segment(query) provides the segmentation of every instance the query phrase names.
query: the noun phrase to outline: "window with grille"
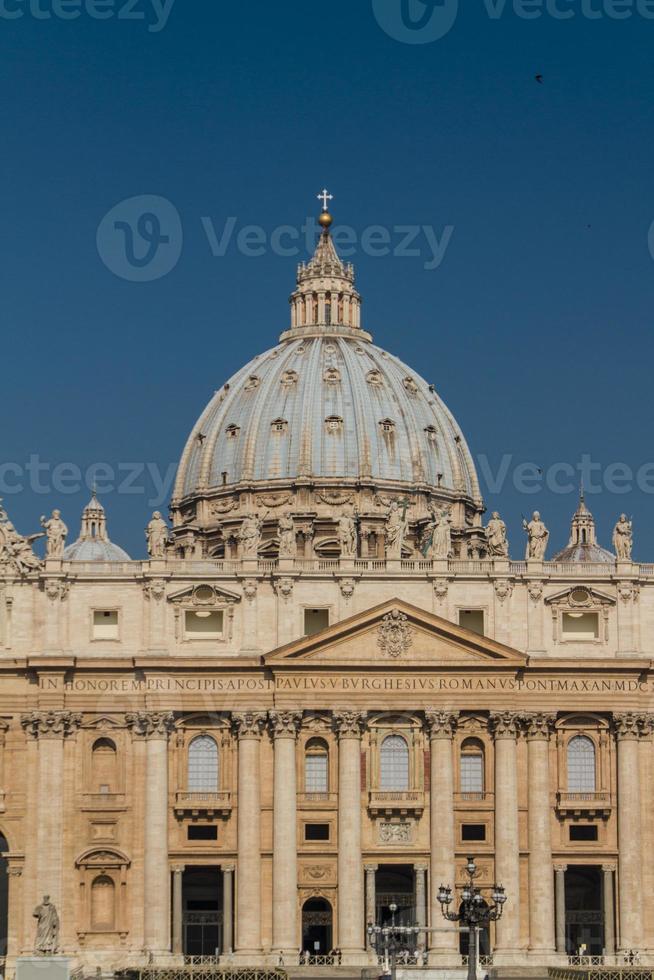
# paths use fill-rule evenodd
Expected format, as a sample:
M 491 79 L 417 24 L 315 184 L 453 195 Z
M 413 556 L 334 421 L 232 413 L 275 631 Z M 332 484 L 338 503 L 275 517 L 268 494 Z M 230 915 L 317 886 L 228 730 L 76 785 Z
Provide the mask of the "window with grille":
M 466 794 L 482 794 L 484 790 L 484 759 L 482 747 L 474 744 L 463 745 L 460 760 L 460 792 Z
M 305 793 L 327 793 L 329 789 L 328 764 L 328 754 L 326 746 L 319 744 L 308 744 L 305 759 Z
M 214 739 L 209 736 L 203 735 L 194 738 L 189 747 L 188 758 L 188 791 L 193 792 L 217 792 L 219 787 L 219 768 L 218 747 Z
M 409 751 L 407 743 L 401 736 L 393 735 L 385 738 L 381 746 L 380 767 L 380 790 L 388 790 L 405 791 L 409 789 Z
M 594 793 L 596 788 L 595 746 L 591 739 L 582 735 L 572 737 L 568 745 L 567 754 L 567 766 L 568 792 L 575 793 Z

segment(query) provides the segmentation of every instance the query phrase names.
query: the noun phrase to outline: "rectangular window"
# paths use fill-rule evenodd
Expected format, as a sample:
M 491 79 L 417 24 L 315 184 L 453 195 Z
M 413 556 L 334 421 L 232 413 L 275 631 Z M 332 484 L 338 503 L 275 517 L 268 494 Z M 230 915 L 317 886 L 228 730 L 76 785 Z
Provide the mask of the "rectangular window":
M 460 763 L 461 768 L 460 775 L 460 789 L 461 793 L 468 793 L 479 794 L 484 792 L 484 776 L 483 769 L 484 761 L 481 753 L 467 753 L 463 752 L 461 756 Z
M 328 793 L 328 757 L 326 753 L 309 753 L 306 755 L 305 768 L 305 791 L 308 793 Z
M 187 840 L 217 840 L 218 836 L 217 830 L 217 826 L 211 825 L 189 825 L 187 828 Z
M 483 824 L 463 824 L 461 830 L 461 837 L 462 841 L 486 841 L 486 826 Z
M 599 639 L 599 617 L 598 613 L 586 612 L 568 612 L 562 614 L 562 636 L 564 640 L 581 641 L 591 641 Z
M 484 610 L 459 610 L 459 625 L 479 635 L 484 635 Z
M 580 841 L 580 842 L 597 841 L 598 839 L 598 827 L 595 825 L 571 825 L 569 829 L 569 838 L 571 842 Z
M 117 610 L 93 610 L 93 625 L 92 634 L 94 640 L 119 640 L 119 623 Z
M 187 639 L 220 639 L 223 635 L 223 612 L 219 610 L 217 611 L 197 611 L 187 610 L 185 613 L 185 635 Z
M 329 841 L 330 837 L 330 824 L 305 824 L 305 841 Z
M 304 609 L 304 635 L 309 636 L 320 632 L 329 626 L 329 609 Z

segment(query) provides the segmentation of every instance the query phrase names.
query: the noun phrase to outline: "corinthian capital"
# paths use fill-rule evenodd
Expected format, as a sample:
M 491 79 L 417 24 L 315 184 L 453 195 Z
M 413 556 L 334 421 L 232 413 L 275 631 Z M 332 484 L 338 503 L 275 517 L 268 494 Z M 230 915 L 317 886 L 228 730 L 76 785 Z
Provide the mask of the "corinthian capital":
M 283 711 L 271 710 L 268 714 L 270 730 L 274 738 L 296 738 L 301 724 L 303 715 L 302 711 Z
M 141 711 L 126 713 L 125 718 L 127 725 L 136 734 L 149 738 L 167 738 L 174 728 L 174 717 L 172 712 Z
M 613 729 L 618 741 L 638 739 L 642 735 L 648 733 L 647 717 L 645 714 L 632 712 L 613 713 Z
M 517 738 L 520 730 L 520 713 L 509 711 L 491 713 L 489 723 L 490 729 L 496 739 L 505 738 Z
M 35 711 L 21 715 L 21 724 L 26 733 L 35 738 L 64 738 L 76 732 L 81 722 L 81 714 L 63 710 L 51 710 L 49 711 Z
M 531 713 L 523 713 L 522 720 L 527 740 L 549 740 L 555 721 L 555 715 L 542 712 L 535 712 Z
M 349 710 L 337 710 L 333 712 L 333 723 L 334 729 L 339 738 L 360 738 L 365 727 L 367 714 L 368 713 Z
M 249 738 L 260 739 L 264 730 L 267 718 L 266 712 L 248 711 L 243 712 L 234 712 L 232 715 L 232 724 L 239 740 Z
M 427 729 L 431 739 L 443 738 L 452 739 L 458 723 L 459 712 L 429 708 L 425 712 L 425 720 Z

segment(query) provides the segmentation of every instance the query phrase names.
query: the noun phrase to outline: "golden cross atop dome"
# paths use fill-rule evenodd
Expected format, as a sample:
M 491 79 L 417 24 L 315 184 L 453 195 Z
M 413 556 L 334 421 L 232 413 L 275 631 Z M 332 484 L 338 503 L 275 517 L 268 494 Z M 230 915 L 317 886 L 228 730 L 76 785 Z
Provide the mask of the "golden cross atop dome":
M 333 196 L 325 188 L 317 195 L 318 199 L 322 201 L 323 205 L 322 209 L 324 213 L 327 212 L 329 208 L 327 203 L 332 200 L 333 200 Z

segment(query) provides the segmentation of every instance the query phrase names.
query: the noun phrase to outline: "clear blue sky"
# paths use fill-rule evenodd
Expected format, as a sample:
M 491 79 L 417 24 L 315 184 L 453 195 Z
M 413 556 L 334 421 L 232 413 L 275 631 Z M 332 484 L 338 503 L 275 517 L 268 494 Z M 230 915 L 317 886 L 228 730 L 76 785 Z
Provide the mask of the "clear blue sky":
M 565 544 L 575 493 L 518 493 L 513 478 L 520 463 L 577 465 L 584 453 L 602 467 L 595 482 L 616 477 L 609 465 L 622 462 L 634 471 L 654 460 L 652 391 L 654 270 L 647 237 L 653 218 L 654 19 L 583 16 L 580 0 L 558 0 L 575 17 L 523 19 L 508 1 L 501 16 L 491 17 L 483 0 L 465 0 L 449 33 L 432 43 L 404 44 L 381 29 L 371 1 L 176 0 L 161 31 L 151 0 L 137 0 L 131 10 L 146 19 L 126 19 L 125 0 L 104 0 L 108 19 L 99 20 L 83 7 L 77 19 L 43 18 L 54 0 L 3 0 L 0 21 L 0 124 L 2 128 L 0 467 L 5 484 L 25 483 L 23 493 L 0 492 L 19 531 L 34 532 L 40 514 L 60 505 L 74 537 L 88 490 L 68 494 L 51 487 L 56 464 L 152 464 L 162 473 L 176 463 L 189 430 L 212 393 L 246 360 L 275 343 L 286 322 L 297 257 L 247 255 L 231 241 L 224 256 L 213 256 L 206 231 L 210 222 L 219 239 L 228 218 L 262 227 L 268 236 L 282 224 L 298 226 L 317 210 L 316 193 L 325 183 L 335 195 L 334 216 L 361 234 L 373 224 L 389 230 L 392 248 L 400 242 L 395 226 L 428 226 L 440 240 L 445 228 L 453 229 L 440 265 L 425 269 L 432 256 L 421 231 L 419 257 L 354 255 L 367 325 L 380 345 L 396 353 L 433 382 L 461 424 L 475 456 L 485 454 L 493 474 L 508 457 L 508 475 L 500 493 L 483 487 L 489 509 L 499 508 L 509 525 L 514 557 L 524 552 L 520 515 L 539 507 L 552 531 L 552 550 Z M 120 278 L 100 258 L 96 238 L 102 219 L 117 203 L 138 195 L 166 197 L 179 214 L 184 237 L 179 261 L 167 275 L 144 283 Z M 634 515 L 637 559 L 654 560 L 654 465 L 644 489 L 588 494 L 605 545 L 620 510 Z M 156 488 L 140 475 L 131 491 L 104 493 L 112 538 L 138 557 Z M 32 456 L 47 465 L 39 484 L 23 470 Z M 387 0 L 386 15 L 397 18 L 401 0 Z M 411 0 L 413 16 L 429 12 L 420 0 Z

